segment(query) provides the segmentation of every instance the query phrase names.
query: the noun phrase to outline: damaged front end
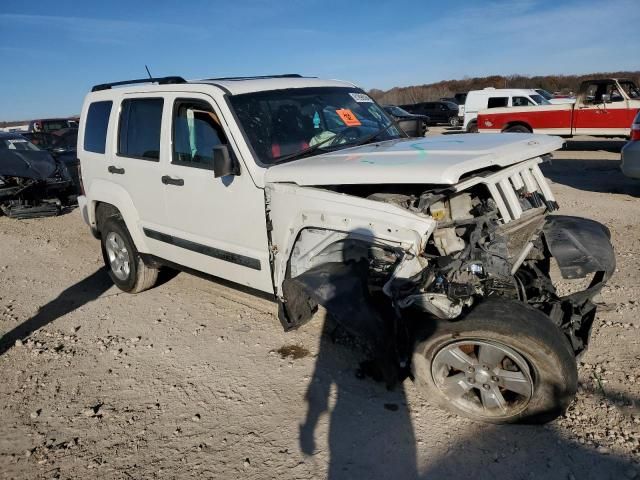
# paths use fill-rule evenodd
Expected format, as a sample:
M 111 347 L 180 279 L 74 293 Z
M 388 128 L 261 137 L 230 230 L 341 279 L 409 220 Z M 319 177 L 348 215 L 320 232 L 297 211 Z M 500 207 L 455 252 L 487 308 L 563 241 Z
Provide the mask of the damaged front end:
M 536 158 L 500 170 L 477 173 L 454 186 L 421 191 L 415 186 L 370 187 L 377 190 L 337 188 L 332 190 L 401 208 L 421 218 L 434 220 L 434 225 L 419 248 L 408 249 L 406 244 L 384 238 L 367 228 L 324 228 L 316 224 L 313 228 L 299 228 L 295 243 L 287 251 L 287 270 L 278 293 L 281 303 L 281 319 L 286 329 L 295 328 L 310 319 L 319 304 L 348 329 L 369 339 L 377 348 L 388 349 L 391 342 L 397 358 L 403 365 L 409 356 L 407 335 L 400 335 L 408 320 L 416 311 L 446 321 L 455 321 L 486 299 L 518 300 L 544 312 L 565 334 L 577 356 L 587 347 L 595 312 L 594 297 L 615 270 L 615 258 L 606 227 L 588 219 L 550 215 L 558 206 L 539 168 L 542 158 Z M 560 295 L 554 283 L 552 271 L 557 266 L 564 279 L 592 278 L 588 287 L 580 292 Z
M 0 148 L 0 213 L 12 218 L 23 219 L 59 215 L 75 201 L 75 192 L 72 179 L 65 165 L 60 161 L 55 160 L 48 152 L 40 150 L 23 139 L 16 138 L 6 139 L 0 138 L 5 148 Z M 26 145 L 33 147 L 27 149 Z

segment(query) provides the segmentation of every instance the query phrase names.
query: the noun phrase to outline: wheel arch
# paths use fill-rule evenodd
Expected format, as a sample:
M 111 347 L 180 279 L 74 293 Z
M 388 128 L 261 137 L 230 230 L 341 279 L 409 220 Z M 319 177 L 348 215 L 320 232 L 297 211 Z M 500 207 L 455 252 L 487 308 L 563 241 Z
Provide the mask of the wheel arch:
M 509 122 L 503 126 L 502 131 L 503 132 L 507 131 L 508 129 L 512 127 L 519 126 L 526 128 L 530 133 L 533 133 L 533 129 L 526 121 L 520 120 L 515 120 Z
M 98 213 L 101 210 L 104 219 L 115 214 L 119 214 L 128 230 L 135 245 L 139 252 L 145 253 L 149 253 L 148 247 L 140 228 L 140 221 L 138 213 L 130 196 L 124 188 L 110 182 L 104 182 L 99 180 L 93 182 L 91 186 L 91 196 L 88 205 L 88 218 L 91 229 L 99 236 Z

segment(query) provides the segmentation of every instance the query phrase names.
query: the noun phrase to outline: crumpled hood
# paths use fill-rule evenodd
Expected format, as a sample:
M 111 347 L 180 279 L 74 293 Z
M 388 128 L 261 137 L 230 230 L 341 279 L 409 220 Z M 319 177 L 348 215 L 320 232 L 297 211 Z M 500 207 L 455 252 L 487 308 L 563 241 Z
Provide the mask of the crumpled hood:
M 363 184 L 438 184 L 449 185 L 458 183 L 462 174 L 493 166 L 503 167 L 549 153 L 562 147 L 564 140 L 553 136 L 513 133 L 499 134 L 459 134 L 420 138 L 395 140 L 345 149 L 273 166 L 265 171 L 265 182 L 294 183 L 301 186 Z
M 12 150 L 4 149 L 0 151 L 0 176 L 29 178 L 36 180 L 43 180 L 48 178 L 53 175 L 56 170 L 56 162 L 47 151 L 23 150 Z

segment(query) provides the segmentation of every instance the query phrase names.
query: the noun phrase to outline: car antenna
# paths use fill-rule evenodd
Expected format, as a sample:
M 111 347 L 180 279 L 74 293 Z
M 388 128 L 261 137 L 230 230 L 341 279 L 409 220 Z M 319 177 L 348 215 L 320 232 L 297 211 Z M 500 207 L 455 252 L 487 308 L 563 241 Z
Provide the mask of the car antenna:
M 145 68 L 149 77 L 150 80 L 153 80 L 153 78 L 147 65 L 145 63 Z

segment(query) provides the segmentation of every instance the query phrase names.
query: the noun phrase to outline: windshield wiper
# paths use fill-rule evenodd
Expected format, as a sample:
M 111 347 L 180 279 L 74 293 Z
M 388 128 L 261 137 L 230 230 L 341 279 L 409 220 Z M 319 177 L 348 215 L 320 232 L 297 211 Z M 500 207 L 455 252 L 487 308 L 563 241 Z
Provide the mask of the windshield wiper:
M 387 131 L 390 127 L 394 126 L 394 123 L 389 123 L 388 125 L 369 135 L 358 141 L 352 143 L 344 144 L 349 147 L 361 146 L 368 143 L 373 140 L 381 134 Z M 401 131 L 403 130 L 398 130 Z

